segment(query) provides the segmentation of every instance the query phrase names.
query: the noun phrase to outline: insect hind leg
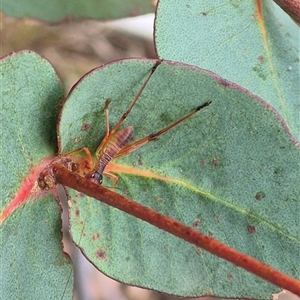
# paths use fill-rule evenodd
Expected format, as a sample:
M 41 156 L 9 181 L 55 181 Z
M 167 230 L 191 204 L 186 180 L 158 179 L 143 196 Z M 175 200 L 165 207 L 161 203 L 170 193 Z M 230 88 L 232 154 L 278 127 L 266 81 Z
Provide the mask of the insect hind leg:
M 115 158 L 119 158 L 127 155 L 134 151 L 143 146 L 149 142 L 158 140 L 158 137 L 173 128 L 187 119 L 193 115 L 200 110 L 210 105 L 212 101 L 208 101 L 194 109 L 189 113 L 161 130 L 155 133 L 153 133 L 137 141 L 122 148 L 120 152 L 115 156 Z

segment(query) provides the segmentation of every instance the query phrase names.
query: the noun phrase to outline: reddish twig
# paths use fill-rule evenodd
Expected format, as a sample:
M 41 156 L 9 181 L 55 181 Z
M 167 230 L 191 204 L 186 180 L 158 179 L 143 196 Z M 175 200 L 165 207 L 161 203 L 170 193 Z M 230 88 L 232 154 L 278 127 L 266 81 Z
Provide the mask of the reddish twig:
M 53 174 L 55 178 L 55 182 L 74 189 L 102 202 L 121 210 L 149 223 L 186 241 L 232 263 L 237 266 L 242 268 L 251 273 L 271 283 L 300 296 L 300 281 L 285 274 L 273 268 L 262 263 L 247 255 L 225 245 L 212 238 L 201 233 L 177 221 L 159 213 L 149 208 L 139 204 L 100 185 L 78 175 L 68 170 L 58 162 L 52 165 Z
M 298 0 L 273 0 L 299 25 L 300 23 L 300 1 Z

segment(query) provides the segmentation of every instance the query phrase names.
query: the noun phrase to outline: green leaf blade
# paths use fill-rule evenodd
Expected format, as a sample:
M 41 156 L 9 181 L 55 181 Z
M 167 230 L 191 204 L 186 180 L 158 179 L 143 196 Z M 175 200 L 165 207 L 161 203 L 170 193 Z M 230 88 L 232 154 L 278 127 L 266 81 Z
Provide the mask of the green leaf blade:
M 300 74 L 299 69 L 300 56 L 299 51 L 299 27 L 272 1 L 262 1 L 262 7 L 257 6 L 261 2 L 242 1 L 229 3 L 205 1 L 192 1 L 187 5 L 181 1 L 161 0 L 158 5 L 155 26 L 155 39 L 158 56 L 162 59 L 174 60 L 204 68 L 214 72 L 225 78 L 246 88 L 258 95 L 269 103 L 282 115 L 296 139 L 300 140 L 299 115 L 299 98 L 300 94 L 299 83 Z M 261 9 L 262 14 L 258 14 Z
M 36 195 L 33 191 L 36 181 L 38 172 L 45 161 L 40 163 L 45 157 L 54 156 L 57 146 L 56 133 L 55 129 L 58 115 L 57 104 L 63 97 L 63 87 L 53 68 L 47 61 L 31 51 L 22 51 L 17 53 L 13 53 L 3 58 L 0 63 L 1 104 L 2 108 L 0 114 L 2 129 L 0 174 L 1 182 L 1 221 L 0 231 L 1 241 L 0 257 L 1 263 L 1 271 L 5 274 L 0 284 L 1 295 L 6 299 L 58 299 L 64 296 L 71 299 L 73 278 L 70 261 L 63 257 L 60 209 L 52 196 Z
M 49 67 L 49 63 L 30 51 L 19 52 L 8 56 L 2 60 L 1 72 L 2 107 L 0 119 L 3 126 L 1 152 L 1 161 L 2 183 L 4 183 L 5 191 L 18 188 L 20 182 L 29 172 L 31 168 L 43 158 L 55 154 L 56 140 L 55 126 L 58 114 L 57 105 L 57 101 L 63 97 L 63 90 L 58 78 L 53 69 Z M 12 199 L 6 195 L 5 204 Z M 41 111 L 46 111 L 42 115 Z
M 62 237 L 60 213 L 56 203 L 53 201 L 53 197 L 48 197 L 42 200 L 27 202 L 22 208 L 15 211 L 14 214 L 5 221 L 0 228 L 1 242 L 1 271 L 4 275 L 0 283 L 1 295 L 4 299 L 62 299 L 71 299 L 73 278 L 70 260 L 63 255 L 61 241 Z
M 300 230 L 296 225 L 300 206 L 300 198 L 298 185 L 300 156 L 299 145 L 293 138 L 278 113 L 265 102 L 242 88 L 223 80 L 215 74 L 193 67 L 165 61 L 158 67 L 123 126 L 134 126 L 134 140 L 158 131 L 207 101 L 212 101 L 211 105 L 160 137 L 127 156 L 111 162 L 106 169 L 120 177 L 115 191 L 124 195 L 190 226 L 199 222 L 197 229 L 296 278 L 300 278 L 299 250 Z M 227 297 L 252 297 L 266 300 L 279 289 L 217 258 L 130 216 L 75 192 L 69 192 L 73 197 L 70 213 L 71 232 L 74 240 L 92 263 L 104 273 L 120 281 L 183 296 L 201 296 L 208 292 L 212 295 Z M 111 130 L 126 110 L 154 65 L 154 61 L 136 60 L 125 60 L 108 65 L 93 71 L 84 77 L 72 91 L 63 108 L 59 127 L 61 152 L 65 153 L 84 146 L 94 151 L 105 134 L 104 104 L 107 98 L 111 99 L 109 115 Z M 88 131 L 82 131 L 86 122 L 90 125 Z M 104 184 L 110 188 L 112 182 L 105 179 Z

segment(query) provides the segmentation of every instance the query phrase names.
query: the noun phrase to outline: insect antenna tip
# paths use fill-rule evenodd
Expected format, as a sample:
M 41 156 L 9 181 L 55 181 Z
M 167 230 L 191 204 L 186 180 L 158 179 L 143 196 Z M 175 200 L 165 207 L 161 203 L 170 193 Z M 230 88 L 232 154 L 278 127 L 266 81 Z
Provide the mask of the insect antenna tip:
M 205 102 L 205 103 L 201 105 L 196 108 L 196 111 L 198 111 L 208 106 L 213 102 L 211 101 L 207 101 L 209 102 Z

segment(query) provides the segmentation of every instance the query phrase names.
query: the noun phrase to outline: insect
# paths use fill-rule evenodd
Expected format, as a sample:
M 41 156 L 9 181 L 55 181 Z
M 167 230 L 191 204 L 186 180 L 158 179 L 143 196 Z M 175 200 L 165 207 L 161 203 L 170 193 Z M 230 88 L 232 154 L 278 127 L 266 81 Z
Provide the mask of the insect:
M 93 169 L 84 176 L 102 185 L 103 178 L 103 174 L 114 179 L 114 188 L 117 184 L 119 178 L 115 175 L 105 171 L 105 168 L 112 159 L 119 158 L 127 155 L 148 143 L 148 142 L 157 140 L 159 136 L 165 133 L 187 119 L 200 110 L 210 105 L 211 101 L 206 102 L 191 111 L 191 112 L 159 131 L 151 134 L 141 139 L 130 144 L 128 144 L 132 135 L 134 130 L 131 125 L 120 130 L 119 129 L 122 124 L 127 117 L 138 100 L 143 91 L 160 62 L 159 62 L 152 68 L 151 72 L 128 108 L 111 131 L 109 128 L 109 108 L 110 100 L 107 100 L 105 104 L 106 124 L 106 135 L 98 147 L 95 154 L 96 158 L 96 162 L 94 165 Z

